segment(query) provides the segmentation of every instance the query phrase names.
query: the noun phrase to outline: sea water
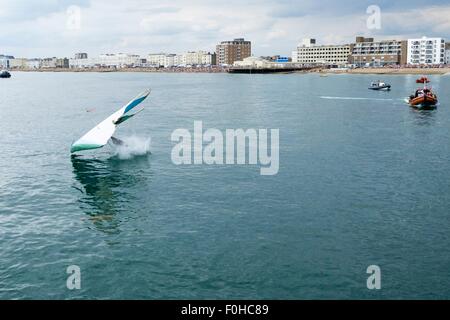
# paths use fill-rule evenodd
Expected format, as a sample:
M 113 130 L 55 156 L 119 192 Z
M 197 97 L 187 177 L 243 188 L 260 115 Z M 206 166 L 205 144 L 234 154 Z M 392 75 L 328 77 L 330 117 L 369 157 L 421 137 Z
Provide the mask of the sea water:
M 0 299 L 120 299 L 125 298 L 148 299 L 311 299 L 450 298 L 450 77 L 430 76 L 431 84 L 440 98 L 440 107 L 433 111 L 416 111 L 405 105 L 404 99 L 416 89 L 415 76 L 383 76 L 382 80 L 392 85 L 392 92 L 372 92 L 367 85 L 381 77 L 366 75 L 332 75 L 325 78 L 315 74 L 263 75 L 123 73 L 16 73 L 0 82 Z M 205 128 L 230 129 L 279 129 L 279 173 L 273 176 L 261 176 L 257 167 L 246 165 L 175 165 L 171 158 L 171 135 L 177 128 L 192 128 L 195 121 L 202 121 Z M 153 89 L 142 113 L 120 126 L 115 136 L 129 143 L 125 149 L 109 146 L 72 158 L 69 152 L 71 143 L 147 87 Z M 368 290 L 366 268 L 374 265 L 381 269 L 381 290 Z M 69 266 L 78 266 L 81 273 L 80 290 L 68 290 L 67 283 Z

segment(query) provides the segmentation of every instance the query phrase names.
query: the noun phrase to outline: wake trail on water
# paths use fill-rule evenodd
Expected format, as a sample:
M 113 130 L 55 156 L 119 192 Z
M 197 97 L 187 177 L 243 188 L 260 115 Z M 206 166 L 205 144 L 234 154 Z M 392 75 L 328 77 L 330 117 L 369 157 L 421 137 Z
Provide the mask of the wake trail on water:
M 324 96 L 320 96 L 321 99 L 338 100 L 363 100 L 388 101 L 394 101 L 395 99 L 378 98 L 374 98 L 356 97 L 342 97 Z
M 135 157 L 142 156 L 150 154 L 151 142 L 151 138 L 146 138 L 135 136 L 131 136 L 129 137 L 121 138 L 123 145 L 118 146 L 114 146 L 115 150 L 115 156 L 122 160 L 126 160 L 131 159 Z

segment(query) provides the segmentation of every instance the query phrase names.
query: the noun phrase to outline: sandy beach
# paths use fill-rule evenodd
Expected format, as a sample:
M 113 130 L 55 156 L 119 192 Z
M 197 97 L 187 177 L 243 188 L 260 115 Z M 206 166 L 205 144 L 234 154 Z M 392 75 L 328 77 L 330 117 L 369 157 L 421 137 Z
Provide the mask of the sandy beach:
M 337 73 L 360 74 L 390 74 L 409 75 L 407 74 L 416 75 L 439 75 L 450 74 L 450 66 L 445 68 L 363 68 L 344 70 L 335 70 L 337 71 L 329 70 L 322 70 L 318 72 L 323 73 L 330 73 L 332 74 Z

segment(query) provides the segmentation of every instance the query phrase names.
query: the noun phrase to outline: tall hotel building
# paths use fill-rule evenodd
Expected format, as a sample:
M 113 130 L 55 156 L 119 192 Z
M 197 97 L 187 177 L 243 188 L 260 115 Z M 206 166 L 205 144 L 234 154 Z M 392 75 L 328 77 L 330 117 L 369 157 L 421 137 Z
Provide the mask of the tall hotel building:
M 304 39 L 302 43 L 298 46 L 296 51 L 293 52 L 292 57 L 292 62 L 296 63 L 314 65 L 318 64 L 337 65 L 344 65 L 348 64 L 349 58 L 351 54 L 353 45 L 316 45 L 316 39 Z
M 373 38 L 356 37 L 356 42 L 353 48 L 350 63 L 359 66 L 368 66 L 366 65 L 375 66 L 398 65 L 405 65 L 407 62 L 407 41 L 388 40 L 375 42 Z
M 423 37 L 420 39 L 408 39 L 408 55 L 407 60 L 408 64 L 415 65 L 437 65 L 445 63 L 445 40 L 441 38 L 431 38 Z
M 216 52 L 217 56 L 216 57 L 218 65 L 233 65 L 237 61 L 241 61 L 246 58 L 251 56 L 251 42 L 247 41 L 243 38 L 239 38 L 232 41 L 224 41 L 217 45 Z

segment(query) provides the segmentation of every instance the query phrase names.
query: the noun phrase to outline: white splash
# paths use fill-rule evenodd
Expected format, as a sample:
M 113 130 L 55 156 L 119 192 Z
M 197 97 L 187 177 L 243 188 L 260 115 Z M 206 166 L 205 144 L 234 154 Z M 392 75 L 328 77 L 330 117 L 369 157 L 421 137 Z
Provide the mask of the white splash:
M 150 153 L 151 142 L 151 138 L 144 138 L 136 136 L 129 136 L 131 137 L 121 138 L 124 144 L 120 146 L 115 146 L 115 156 L 122 160 L 127 160 L 137 156 L 141 156 L 146 155 Z

